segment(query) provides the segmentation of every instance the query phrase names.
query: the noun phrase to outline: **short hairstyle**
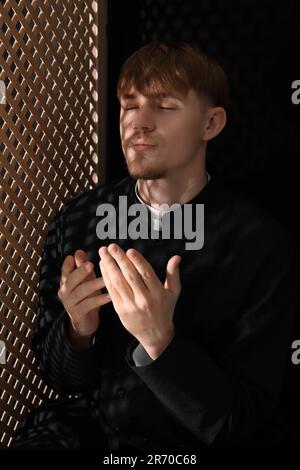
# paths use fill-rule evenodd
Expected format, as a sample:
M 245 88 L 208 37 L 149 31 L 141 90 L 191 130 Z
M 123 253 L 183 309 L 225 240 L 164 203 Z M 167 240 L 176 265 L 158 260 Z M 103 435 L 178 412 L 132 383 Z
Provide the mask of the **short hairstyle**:
M 126 60 L 121 69 L 117 85 L 117 96 L 120 101 L 133 85 L 142 95 L 149 97 L 161 97 L 174 90 L 185 96 L 191 87 L 200 97 L 206 97 L 213 106 L 221 106 L 226 109 L 229 104 L 229 94 L 227 77 L 223 69 L 214 58 L 207 55 L 196 46 L 184 42 L 164 41 L 153 41 L 140 48 L 135 52 Z

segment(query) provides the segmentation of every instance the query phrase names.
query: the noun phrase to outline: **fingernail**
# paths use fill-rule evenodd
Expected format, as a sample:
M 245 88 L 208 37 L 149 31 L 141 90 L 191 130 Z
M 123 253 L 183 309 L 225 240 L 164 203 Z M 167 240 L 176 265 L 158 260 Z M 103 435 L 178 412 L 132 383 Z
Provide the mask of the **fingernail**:
M 99 253 L 100 257 L 104 255 L 106 252 L 106 247 L 102 247 L 99 249 Z

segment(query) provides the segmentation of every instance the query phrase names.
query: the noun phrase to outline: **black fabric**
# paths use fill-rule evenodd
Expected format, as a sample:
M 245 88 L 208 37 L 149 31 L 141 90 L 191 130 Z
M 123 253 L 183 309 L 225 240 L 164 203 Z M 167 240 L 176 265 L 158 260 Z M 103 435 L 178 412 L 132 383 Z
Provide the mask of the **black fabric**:
M 298 305 L 295 270 L 295 241 L 289 232 L 267 213 L 225 186 L 212 174 L 212 179 L 190 203 L 204 203 L 204 248 L 194 251 L 185 249 L 186 239 L 152 240 L 111 239 L 100 241 L 96 235 L 96 226 L 100 219 L 96 214 L 97 205 L 107 202 L 115 205 L 118 214 L 119 195 L 128 195 L 128 203 L 138 203 L 134 190 L 135 181 L 130 177 L 88 191 L 68 201 L 55 217 L 50 225 L 43 255 L 39 287 L 38 322 L 32 345 L 44 380 L 61 395 L 59 417 L 49 415 L 49 419 L 37 409 L 31 413 L 40 416 L 24 425 L 18 444 L 26 447 L 26 435 L 30 446 L 30 430 L 36 423 L 55 434 L 57 443 L 68 448 L 85 446 L 77 436 L 76 422 L 85 419 L 85 437 L 95 449 L 104 442 L 100 439 L 89 441 L 88 437 L 96 425 L 100 437 L 104 431 L 110 450 L 117 450 L 120 445 L 148 450 L 277 448 L 291 442 L 291 432 L 279 409 L 280 395 L 285 365 L 288 357 L 293 319 Z M 100 322 L 95 344 L 85 351 L 74 351 L 67 338 L 69 319 L 57 295 L 61 265 L 66 256 L 80 249 L 85 250 L 94 264 L 96 275 L 100 276 L 98 250 L 101 245 L 109 245 L 114 240 L 125 250 L 131 247 L 138 249 L 151 264 L 160 280 L 164 283 L 167 261 L 173 254 L 180 254 L 182 258 L 180 266 L 182 290 L 174 312 L 175 336 L 165 350 L 153 363 L 140 367 L 134 365 L 131 354 L 138 341 L 123 327 L 111 302 L 100 309 Z M 54 403 L 43 405 L 43 410 L 53 410 Z M 69 442 L 63 433 L 74 437 Z M 60 422 L 66 418 L 66 429 Z M 76 412 L 72 407 L 76 403 Z
M 42 450 L 55 449 L 65 449 L 84 450 L 97 448 L 102 449 L 108 448 L 107 439 L 97 420 L 92 418 L 91 402 L 85 398 L 74 398 L 67 400 L 58 400 L 46 402 L 42 405 L 31 412 L 19 428 L 14 440 L 13 449 L 20 449 L 24 447 L 30 449 Z

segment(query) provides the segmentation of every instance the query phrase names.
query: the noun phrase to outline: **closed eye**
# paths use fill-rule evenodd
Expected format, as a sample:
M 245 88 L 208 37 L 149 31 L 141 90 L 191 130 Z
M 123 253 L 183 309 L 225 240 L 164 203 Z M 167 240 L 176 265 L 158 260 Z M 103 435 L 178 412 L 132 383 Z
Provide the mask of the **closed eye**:
M 171 110 L 175 110 L 176 108 L 163 107 L 159 107 L 160 109 Z M 125 111 L 133 109 L 135 109 L 138 107 L 132 107 L 128 108 L 124 108 Z

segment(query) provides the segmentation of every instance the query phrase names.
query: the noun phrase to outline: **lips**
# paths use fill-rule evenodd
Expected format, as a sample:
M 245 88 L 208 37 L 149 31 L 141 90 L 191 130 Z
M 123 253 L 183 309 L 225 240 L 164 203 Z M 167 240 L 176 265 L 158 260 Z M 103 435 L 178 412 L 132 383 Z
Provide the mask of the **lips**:
M 146 143 L 144 142 L 138 142 L 132 145 L 135 147 L 137 146 L 140 147 L 153 147 L 156 145 Z

